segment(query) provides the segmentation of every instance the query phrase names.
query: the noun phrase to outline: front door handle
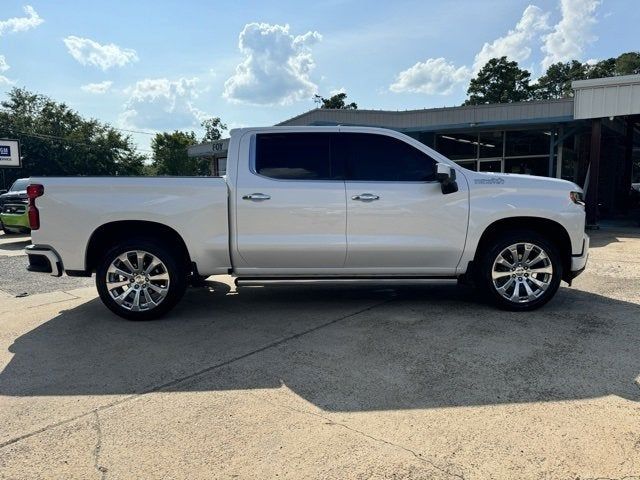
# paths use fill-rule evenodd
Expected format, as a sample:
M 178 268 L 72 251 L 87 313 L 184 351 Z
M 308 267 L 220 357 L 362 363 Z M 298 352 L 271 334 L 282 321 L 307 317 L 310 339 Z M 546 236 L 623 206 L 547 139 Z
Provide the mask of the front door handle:
M 251 193 L 253 194 L 248 194 L 243 196 L 242 199 L 245 200 L 268 200 L 271 198 L 270 195 L 261 193 Z
M 368 202 L 366 201 L 374 201 L 379 199 L 380 197 L 377 195 L 369 193 L 362 193 L 362 194 L 351 196 L 352 200 L 356 200 Z

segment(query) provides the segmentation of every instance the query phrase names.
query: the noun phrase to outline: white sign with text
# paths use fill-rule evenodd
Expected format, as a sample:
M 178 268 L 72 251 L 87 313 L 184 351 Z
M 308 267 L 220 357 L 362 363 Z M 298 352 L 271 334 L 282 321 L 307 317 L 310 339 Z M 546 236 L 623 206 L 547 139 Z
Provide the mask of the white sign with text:
M 10 140 L 0 139 L 0 168 L 5 167 L 21 167 L 21 163 L 19 147 L 19 142 L 16 140 Z

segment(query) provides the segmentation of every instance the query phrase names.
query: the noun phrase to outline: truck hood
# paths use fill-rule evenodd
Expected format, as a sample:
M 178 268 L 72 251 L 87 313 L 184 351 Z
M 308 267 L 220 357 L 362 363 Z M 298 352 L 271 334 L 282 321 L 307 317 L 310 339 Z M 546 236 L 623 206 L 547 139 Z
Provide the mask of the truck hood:
M 568 191 L 574 191 L 583 192 L 582 188 L 572 182 L 556 178 L 536 176 L 523 174 L 497 173 L 485 172 L 471 172 L 470 176 L 465 170 L 465 174 L 469 181 L 471 188 L 486 186 L 510 188 L 532 188 L 537 190 Z

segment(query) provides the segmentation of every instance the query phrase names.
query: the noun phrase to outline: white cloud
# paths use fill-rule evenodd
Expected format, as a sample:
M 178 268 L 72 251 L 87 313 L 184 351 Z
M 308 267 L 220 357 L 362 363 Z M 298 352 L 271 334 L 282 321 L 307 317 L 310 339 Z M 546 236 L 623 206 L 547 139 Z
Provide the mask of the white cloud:
M 490 59 L 506 56 L 511 60 L 522 62 L 530 58 L 532 50 L 531 43 L 540 40 L 539 35 L 550 28 L 548 23 L 549 15 L 538 7 L 530 4 L 524 11 L 516 26 L 505 35 L 485 44 L 475 56 L 472 67 L 464 66 L 456 67 L 453 63 L 444 58 L 431 58 L 423 62 L 419 62 L 410 68 L 399 73 L 389 90 L 396 92 L 408 92 L 447 95 L 451 93 L 458 84 L 466 82 L 486 64 Z
M 103 94 L 107 92 L 111 87 L 114 82 L 107 80 L 97 83 L 91 83 L 83 85 L 79 88 L 84 91 L 89 93 L 98 94 Z
M 201 121 L 209 117 L 206 113 L 196 107 L 194 103 L 202 89 L 198 88 L 199 78 L 183 78 L 173 81 L 166 78 L 140 80 L 133 86 L 124 91 L 130 96 L 125 105 L 125 110 L 120 116 L 120 122 L 123 126 L 152 129 L 156 130 L 188 128 L 197 126 Z
M 4 72 L 7 71 L 10 67 L 7 63 L 5 58 L 4 55 L 0 55 L 0 72 Z M 0 75 L 0 85 L 8 86 L 9 85 L 13 85 L 15 82 L 3 75 Z
M 73 58 L 83 65 L 90 65 L 98 67 L 104 71 L 115 66 L 122 67 L 131 62 L 139 61 L 135 50 L 127 48 L 122 48 L 112 43 L 104 45 L 87 38 L 83 38 L 75 36 L 69 36 L 64 39 L 65 45 Z
M 521 18 L 514 29 L 510 30 L 505 36 L 496 39 L 490 43 L 485 43 L 480 51 L 475 57 L 473 68 L 474 73 L 478 72 L 490 59 L 506 56 L 511 60 L 522 62 L 528 59 L 531 54 L 531 42 L 536 39 L 539 33 L 550 28 L 548 24 L 549 14 L 544 12 L 538 7 L 533 5 L 528 5 L 524 11 Z
M 25 17 L 15 17 L 4 20 L 0 20 L 0 36 L 5 34 L 26 31 L 36 27 L 45 21 L 39 15 L 32 6 L 28 5 L 24 7 Z M 10 68 L 4 56 L 5 55 L 0 55 L 0 72 L 5 72 Z M 16 83 L 3 75 L 0 75 L 0 85 L 7 86 Z
M 6 33 L 14 33 L 28 30 L 36 27 L 43 23 L 44 21 L 38 14 L 32 6 L 26 5 L 23 9 L 26 15 L 25 17 L 15 17 L 0 21 L 0 37 Z
M 273 25 L 265 23 L 248 23 L 239 35 L 239 47 L 245 58 L 236 68 L 236 73 L 225 82 L 223 96 L 232 101 L 259 105 L 288 104 L 294 101 L 310 98 L 318 89 L 308 76 L 315 65 L 309 47 L 323 38 L 318 32 L 310 31 L 302 35 L 295 36 L 289 33 L 289 25 Z
M 393 84 L 389 87 L 392 92 L 406 92 L 447 95 L 451 93 L 456 85 L 469 79 L 471 74 L 470 70 L 465 66 L 457 68 L 454 64 L 449 62 L 444 57 L 427 59 L 425 62 L 419 62 L 398 74 Z
M 574 59 L 581 59 L 586 46 L 598 39 L 592 32 L 592 28 L 596 21 L 595 15 L 597 8 L 601 4 L 601 0 L 561 0 L 561 19 L 553 28 L 552 32 L 544 36 L 542 50 L 545 56 L 541 63 L 544 70 L 553 63 L 564 62 Z

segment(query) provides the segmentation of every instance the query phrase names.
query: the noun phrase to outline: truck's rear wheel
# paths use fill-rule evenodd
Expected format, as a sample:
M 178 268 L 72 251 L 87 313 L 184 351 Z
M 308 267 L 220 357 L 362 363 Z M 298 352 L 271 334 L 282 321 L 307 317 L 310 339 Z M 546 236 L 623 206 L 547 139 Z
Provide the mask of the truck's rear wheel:
M 535 232 L 521 231 L 506 235 L 494 240 L 481 258 L 480 267 L 480 286 L 489 293 L 491 297 L 498 306 L 505 309 L 517 311 L 533 310 L 547 303 L 555 294 L 559 287 L 562 276 L 562 263 L 556 246 Z
M 101 300 L 111 311 L 124 318 L 131 320 L 148 320 L 158 318 L 173 308 L 183 295 L 187 285 L 187 274 L 182 262 L 161 245 L 155 242 L 144 239 L 133 239 L 109 249 L 102 259 L 96 271 L 96 284 Z

